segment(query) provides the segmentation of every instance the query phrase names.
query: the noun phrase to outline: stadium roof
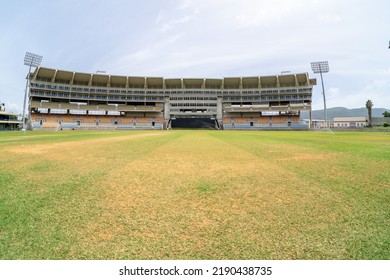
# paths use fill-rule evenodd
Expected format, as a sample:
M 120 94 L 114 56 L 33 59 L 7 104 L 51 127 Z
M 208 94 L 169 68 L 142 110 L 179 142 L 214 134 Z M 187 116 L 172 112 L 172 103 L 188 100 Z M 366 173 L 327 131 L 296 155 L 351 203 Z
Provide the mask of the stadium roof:
M 308 73 L 288 74 L 269 76 L 237 77 L 230 77 L 218 79 L 212 78 L 171 78 L 165 79 L 162 77 L 138 77 L 130 76 L 110 75 L 102 73 L 95 73 L 97 74 L 75 72 L 45 68 L 46 67 L 37 67 L 32 75 L 33 79 L 47 82 L 62 83 L 76 85 L 84 85 L 106 87 L 151 88 L 172 88 L 170 89 L 179 88 L 220 88 L 232 89 L 247 88 L 257 88 L 299 86 L 309 86 L 316 85 L 316 79 L 309 79 Z

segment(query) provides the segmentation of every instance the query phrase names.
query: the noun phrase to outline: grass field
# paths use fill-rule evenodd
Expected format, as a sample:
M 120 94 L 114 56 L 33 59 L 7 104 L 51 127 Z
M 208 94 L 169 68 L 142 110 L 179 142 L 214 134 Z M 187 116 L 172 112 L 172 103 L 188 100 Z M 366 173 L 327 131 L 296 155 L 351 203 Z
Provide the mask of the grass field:
M 6 132 L 0 134 L 0 259 L 390 259 L 390 134 L 386 132 L 338 132 L 334 135 L 326 132 L 258 132 L 180 130 L 176 131 L 110 131 Z

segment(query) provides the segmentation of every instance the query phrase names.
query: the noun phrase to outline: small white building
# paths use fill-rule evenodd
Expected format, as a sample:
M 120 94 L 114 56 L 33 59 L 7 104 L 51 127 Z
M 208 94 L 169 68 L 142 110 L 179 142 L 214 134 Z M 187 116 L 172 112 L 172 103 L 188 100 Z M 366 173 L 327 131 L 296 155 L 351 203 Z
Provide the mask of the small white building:
M 311 126 L 310 123 L 310 119 L 303 119 L 301 122 L 309 127 L 313 129 L 317 129 L 330 127 L 330 120 L 326 121 L 322 119 L 312 119 L 311 122 Z
M 334 117 L 333 120 L 333 127 L 336 128 L 359 128 L 364 127 L 368 125 L 368 117 Z

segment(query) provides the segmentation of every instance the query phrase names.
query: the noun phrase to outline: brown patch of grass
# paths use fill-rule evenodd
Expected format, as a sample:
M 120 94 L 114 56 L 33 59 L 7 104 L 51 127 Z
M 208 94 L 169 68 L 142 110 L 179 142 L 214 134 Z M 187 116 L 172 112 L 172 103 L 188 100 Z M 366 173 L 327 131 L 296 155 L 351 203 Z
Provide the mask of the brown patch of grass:
M 27 226 L 18 228 L 15 232 L 28 228 L 39 238 L 46 238 L 56 248 L 52 258 L 129 259 L 332 259 L 352 258 L 350 243 L 355 245 L 360 235 L 375 237 L 374 231 L 367 232 L 367 223 L 361 216 L 373 217 L 382 211 L 370 199 L 376 198 L 375 192 L 383 193 L 383 186 L 370 186 L 370 180 L 386 184 L 388 175 L 369 169 L 362 171 L 354 165 L 362 160 L 344 153 L 305 147 L 284 142 L 262 141 L 260 133 L 251 138 L 245 138 L 249 133 L 194 131 L 165 131 L 134 134 L 95 139 L 54 143 L 6 146 L 1 148 L 10 156 L 10 162 L 23 162 L 24 177 L 13 183 L 18 191 L 7 193 L 7 207 L 26 203 L 35 209 L 30 222 L 25 222 Z M 21 168 L 11 163 L 6 170 L 15 175 Z M 370 166 L 383 171 L 383 162 L 370 161 Z M 359 204 L 367 194 L 366 205 L 374 204 L 373 210 Z M 26 231 L 23 240 L 39 242 Z M 18 243 L 17 248 L 26 248 Z
M 327 196 L 326 190 L 311 194 L 307 189 L 315 189 L 319 186 L 311 186 L 301 180 L 296 174 L 283 168 L 278 161 L 274 162 L 201 134 L 193 141 L 185 136 L 161 146 L 146 158 L 135 160 L 114 169 L 108 175 L 109 180 L 99 185 L 104 199 L 104 207 L 111 210 L 108 219 L 115 224 L 124 223 L 125 232 L 118 232 L 113 228 L 113 233 L 126 244 L 123 238 L 134 239 L 150 249 L 161 242 L 176 245 L 153 256 L 159 258 L 174 256 L 185 259 L 188 253 L 186 249 L 193 250 L 193 255 L 203 256 L 207 258 L 226 258 L 230 253 L 223 253 L 219 247 L 230 242 L 239 246 L 253 246 L 261 251 L 257 253 L 245 250 L 237 255 L 243 258 L 264 257 L 261 247 L 274 248 L 273 258 L 280 258 L 290 251 L 290 241 L 293 236 L 302 236 L 302 215 L 306 216 L 305 227 L 314 222 L 312 230 L 318 233 L 325 228 L 330 215 L 334 220 L 335 214 L 319 204 L 313 205 L 323 195 Z M 98 226 L 93 229 L 95 233 L 108 231 L 103 222 L 97 219 Z M 151 258 L 147 251 L 138 251 L 138 258 Z M 98 248 L 103 240 L 95 239 L 89 246 Z M 335 198 L 328 196 L 329 203 L 333 203 Z M 322 216 L 324 220 L 318 224 L 318 216 Z M 198 245 L 200 241 L 205 242 L 202 247 Z M 300 257 L 300 253 L 288 257 Z M 87 230 L 86 235 L 93 234 Z

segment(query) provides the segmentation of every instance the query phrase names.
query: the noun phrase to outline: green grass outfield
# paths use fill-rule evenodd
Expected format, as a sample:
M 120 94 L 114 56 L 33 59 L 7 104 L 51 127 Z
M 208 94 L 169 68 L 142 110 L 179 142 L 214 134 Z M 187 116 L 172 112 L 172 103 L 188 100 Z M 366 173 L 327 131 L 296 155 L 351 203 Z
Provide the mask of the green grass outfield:
M 390 132 L 346 132 L 283 132 L 179 130 L 175 131 L 73 131 L 43 132 L 0 132 L 0 259 L 386 259 L 390 259 Z

